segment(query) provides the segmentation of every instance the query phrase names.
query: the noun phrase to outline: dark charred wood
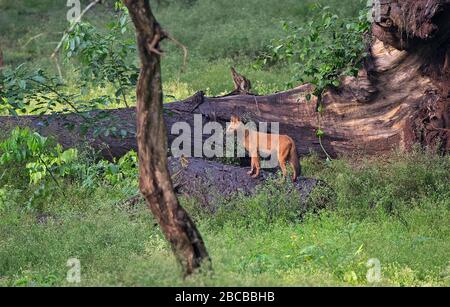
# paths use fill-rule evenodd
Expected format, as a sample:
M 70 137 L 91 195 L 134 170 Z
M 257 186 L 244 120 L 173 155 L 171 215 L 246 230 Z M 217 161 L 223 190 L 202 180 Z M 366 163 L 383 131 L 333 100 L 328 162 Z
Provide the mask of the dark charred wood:
M 269 177 L 275 178 L 273 173 L 262 170 L 261 175 L 257 178 L 253 178 L 247 174 L 248 168 L 241 167 L 197 158 L 189 158 L 187 164 L 183 166 L 177 158 L 169 158 L 169 164 L 174 178 L 174 182 L 177 192 L 181 195 L 196 199 L 199 204 L 209 212 L 214 213 L 221 201 L 226 201 L 234 197 L 239 193 L 243 195 L 250 195 L 254 194 L 258 187 L 265 183 Z M 316 186 L 323 185 L 321 181 L 311 178 L 300 177 L 292 186 L 296 193 L 299 193 L 300 198 L 299 209 L 303 208 L 306 204 L 309 195 Z
M 238 194 L 248 196 L 252 195 L 266 182 L 268 178 L 276 178 L 274 173 L 263 170 L 259 178 L 253 178 L 247 174 L 248 168 L 196 158 L 188 158 L 186 163 L 181 163 L 179 158 L 169 157 L 169 166 L 172 176 L 176 193 L 180 196 L 187 197 L 196 201 L 196 205 L 200 206 L 207 213 L 214 214 L 221 205 L 237 196 Z M 310 194 L 316 186 L 326 186 L 322 181 L 311 178 L 300 177 L 292 186 L 290 182 L 285 184 L 293 189 L 292 193 L 298 193 L 300 202 L 297 204 L 300 213 L 308 211 L 308 201 Z M 144 201 L 143 197 L 138 195 L 120 203 L 123 207 L 133 207 L 138 203 Z

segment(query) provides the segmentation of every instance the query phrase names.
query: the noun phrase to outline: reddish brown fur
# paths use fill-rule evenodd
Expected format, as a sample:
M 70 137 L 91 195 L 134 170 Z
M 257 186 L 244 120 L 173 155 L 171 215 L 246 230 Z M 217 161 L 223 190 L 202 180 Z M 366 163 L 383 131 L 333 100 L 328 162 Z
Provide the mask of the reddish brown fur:
M 293 139 L 287 135 L 272 134 L 264 133 L 248 129 L 247 130 L 239 117 L 233 115 L 231 118 L 231 123 L 227 131 L 232 132 L 240 130 L 243 130 L 244 139 L 240 140 L 243 144 L 245 148 L 249 153 L 251 158 L 251 170 L 247 173 L 255 178 L 259 176 L 260 172 L 260 159 L 259 152 L 271 153 L 276 151 L 280 167 L 285 178 L 287 175 L 286 162 L 289 162 L 294 171 L 292 178 L 295 182 L 300 174 L 300 166 L 295 143 Z

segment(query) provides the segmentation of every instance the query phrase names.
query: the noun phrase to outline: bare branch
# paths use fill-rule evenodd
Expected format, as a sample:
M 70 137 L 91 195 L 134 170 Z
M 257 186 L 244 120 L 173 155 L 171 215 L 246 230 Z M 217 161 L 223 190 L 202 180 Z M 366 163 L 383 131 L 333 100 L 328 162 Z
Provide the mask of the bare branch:
M 29 39 L 23 46 L 24 49 L 27 45 L 28 45 L 34 40 L 44 35 L 45 35 L 45 33 L 41 33 L 39 34 L 34 36 Z
M 182 71 L 183 73 L 186 69 L 187 65 L 188 51 L 187 47 L 172 36 L 166 31 L 163 31 L 165 37 L 172 41 L 174 44 L 183 49 L 184 56 L 183 57 L 183 64 Z

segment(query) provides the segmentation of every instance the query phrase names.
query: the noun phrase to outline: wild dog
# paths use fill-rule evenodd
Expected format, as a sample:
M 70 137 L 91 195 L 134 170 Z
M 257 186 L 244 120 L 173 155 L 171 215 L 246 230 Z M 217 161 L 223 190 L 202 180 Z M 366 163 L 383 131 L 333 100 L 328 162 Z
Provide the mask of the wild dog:
M 231 118 L 229 127 L 227 129 L 227 133 L 231 133 L 238 132 L 238 142 L 242 144 L 249 153 L 251 160 L 251 170 L 247 173 L 256 179 L 260 174 L 260 152 L 267 154 L 277 154 L 279 164 L 284 177 L 287 177 L 287 173 L 286 162 L 289 162 L 293 169 L 294 173 L 291 179 L 295 182 L 300 174 L 300 165 L 295 143 L 293 139 L 287 135 L 264 133 L 247 128 L 238 116 L 233 115 Z M 242 138 L 239 140 L 239 135 Z

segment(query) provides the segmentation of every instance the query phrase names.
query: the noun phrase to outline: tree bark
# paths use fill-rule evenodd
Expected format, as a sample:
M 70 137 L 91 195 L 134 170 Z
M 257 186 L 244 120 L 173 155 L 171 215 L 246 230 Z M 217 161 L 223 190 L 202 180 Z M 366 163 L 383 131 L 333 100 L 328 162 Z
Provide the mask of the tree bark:
M 137 105 L 136 109 L 137 127 L 137 139 L 139 158 L 139 172 L 140 190 L 147 201 L 152 212 L 155 216 L 164 234 L 170 243 L 177 258 L 182 265 L 185 275 L 191 274 L 205 262 L 209 262 L 209 256 L 200 234 L 186 211 L 181 207 L 175 194 L 167 163 L 167 134 L 163 116 L 160 56 L 151 49 L 158 45 L 148 46 L 154 41 L 160 30 L 159 26 L 152 13 L 148 0 L 124 0 L 136 28 L 139 53 L 141 61 L 141 70 L 137 88 Z
M 450 103 L 449 99 L 450 75 L 449 59 L 450 51 L 450 0 L 382 0 L 379 19 L 372 26 L 373 35 L 375 39 L 372 49 L 373 67 L 368 69 L 371 79 L 379 94 L 369 102 L 381 106 L 385 100 L 391 104 L 385 108 L 389 113 L 389 107 L 394 106 L 399 109 L 390 120 L 400 132 L 403 146 L 409 147 L 413 144 L 418 143 L 424 146 L 438 149 L 444 153 L 450 152 Z

